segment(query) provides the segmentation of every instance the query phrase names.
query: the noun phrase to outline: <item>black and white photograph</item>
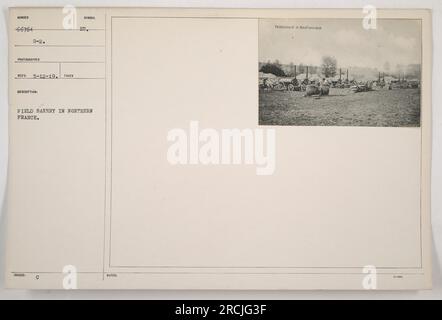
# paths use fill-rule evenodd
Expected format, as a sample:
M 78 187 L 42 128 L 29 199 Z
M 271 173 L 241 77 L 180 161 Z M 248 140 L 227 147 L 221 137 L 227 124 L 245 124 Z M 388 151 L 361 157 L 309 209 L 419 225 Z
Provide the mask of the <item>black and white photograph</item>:
M 356 126 L 379 127 L 419 127 L 421 114 L 421 70 L 422 48 L 421 21 L 409 19 L 377 19 L 376 24 L 370 28 L 364 27 L 362 19 L 261 19 L 259 23 L 259 125 L 300 126 Z

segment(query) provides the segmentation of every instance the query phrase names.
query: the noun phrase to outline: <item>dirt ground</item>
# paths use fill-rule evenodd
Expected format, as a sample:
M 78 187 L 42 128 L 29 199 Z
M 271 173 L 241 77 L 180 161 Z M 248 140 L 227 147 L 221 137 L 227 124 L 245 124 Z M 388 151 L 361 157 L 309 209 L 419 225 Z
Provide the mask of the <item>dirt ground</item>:
M 265 91 L 259 93 L 259 125 L 266 125 L 325 126 L 368 126 L 401 127 L 418 127 L 420 123 L 420 89 L 380 89 L 367 92 L 354 93 L 349 89 L 330 88 L 330 96 L 314 97 L 304 97 L 304 92 L 288 91 Z

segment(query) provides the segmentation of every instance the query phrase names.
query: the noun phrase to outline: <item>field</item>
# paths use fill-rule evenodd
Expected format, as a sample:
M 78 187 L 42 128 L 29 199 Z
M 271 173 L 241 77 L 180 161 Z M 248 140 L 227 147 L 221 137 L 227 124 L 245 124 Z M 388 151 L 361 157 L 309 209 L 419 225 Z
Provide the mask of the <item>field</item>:
M 292 91 L 264 91 L 259 93 L 259 125 L 324 126 L 355 126 L 400 127 L 418 127 L 420 123 L 420 89 L 396 89 L 390 90 L 382 89 L 365 92 L 354 93 L 349 89 L 330 88 L 330 96 L 314 97 L 304 97 L 304 92 Z

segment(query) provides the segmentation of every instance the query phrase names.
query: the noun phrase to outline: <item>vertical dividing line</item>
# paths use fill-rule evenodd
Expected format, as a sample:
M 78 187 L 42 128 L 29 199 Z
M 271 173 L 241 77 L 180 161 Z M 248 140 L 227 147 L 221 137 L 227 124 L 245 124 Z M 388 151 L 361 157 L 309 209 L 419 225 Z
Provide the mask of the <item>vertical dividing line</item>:
M 104 216 L 103 245 L 103 258 L 102 277 L 102 281 L 106 280 L 105 279 L 105 265 L 106 243 L 106 223 L 107 201 L 107 13 L 105 8 L 105 31 L 104 29 L 105 37 L 105 85 L 104 92 L 105 96 L 104 101 L 105 101 L 104 108 Z
M 423 20 L 421 17 L 420 22 L 421 48 L 420 83 L 420 120 L 419 118 L 420 126 L 420 176 L 420 200 L 419 208 L 420 206 L 419 219 L 419 230 L 420 252 L 420 269 L 423 269 L 424 259 L 423 232 L 424 232 L 423 228 L 424 226 L 422 221 L 423 217 L 423 179 L 425 178 L 425 174 L 423 170 L 424 152 L 423 130 L 427 128 L 424 128 L 424 110 L 423 97 L 424 93 L 422 84 L 424 83 L 423 71 L 424 61 L 424 29 Z M 431 104 L 430 107 L 431 110 Z
M 112 176 L 113 154 L 113 140 L 112 142 L 113 136 L 113 40 L 113 17 L 111 17 L 110 24 L 110 136 L 109 134 L 110 142 L 110 158 L 109 189 L 109 247 L 108 252 L 109 260 L 109 267 L 111 267 L 112 240 L 112 197 L 113 187 Z

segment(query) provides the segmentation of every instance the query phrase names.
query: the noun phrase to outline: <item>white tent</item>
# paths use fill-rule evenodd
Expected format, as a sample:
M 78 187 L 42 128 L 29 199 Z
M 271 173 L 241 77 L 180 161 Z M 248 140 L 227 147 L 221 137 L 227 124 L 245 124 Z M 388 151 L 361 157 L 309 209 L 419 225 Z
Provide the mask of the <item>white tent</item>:
M 345 77 L 347 76 L 341 75 L 341 78 L 340 77 L 338 73 L 337 75 L 336 75 L 333 77 L 328 78 L 328 80 L 335 81 L 340 81 L 338 80 L 342 79 L 340 80 L 343 81 L 347 78 Z
M 273 74 L 269 73 L 267 73 L 259 72 L 259 78 L 277 78 L 277 76 Z
M 309 80 L 312 81 L 319 81 L 323 79 L 324 77 L 318 74 L 311 74 L 313 75 L 309 75 Z
M 306 78 L 306 73 L 300 73 L 302 74 L 298 74 L 297 73 L 296 78 L 302 80 Z
M 321 75 L 315 74 L 310 74 L 309 72 L 308 79 L 311 80 L 320 80 L 324 77 L 319 76 Z M 301 73 L 303 74 L 298 74 L 296 77 L 297 79 L 302 81 L 303 80 L 307 77 L 306 73 Z
M 398 80 L 398 79 L 394 77 L 390 76 L 385 76 L 385 82 L 399 81 Z

